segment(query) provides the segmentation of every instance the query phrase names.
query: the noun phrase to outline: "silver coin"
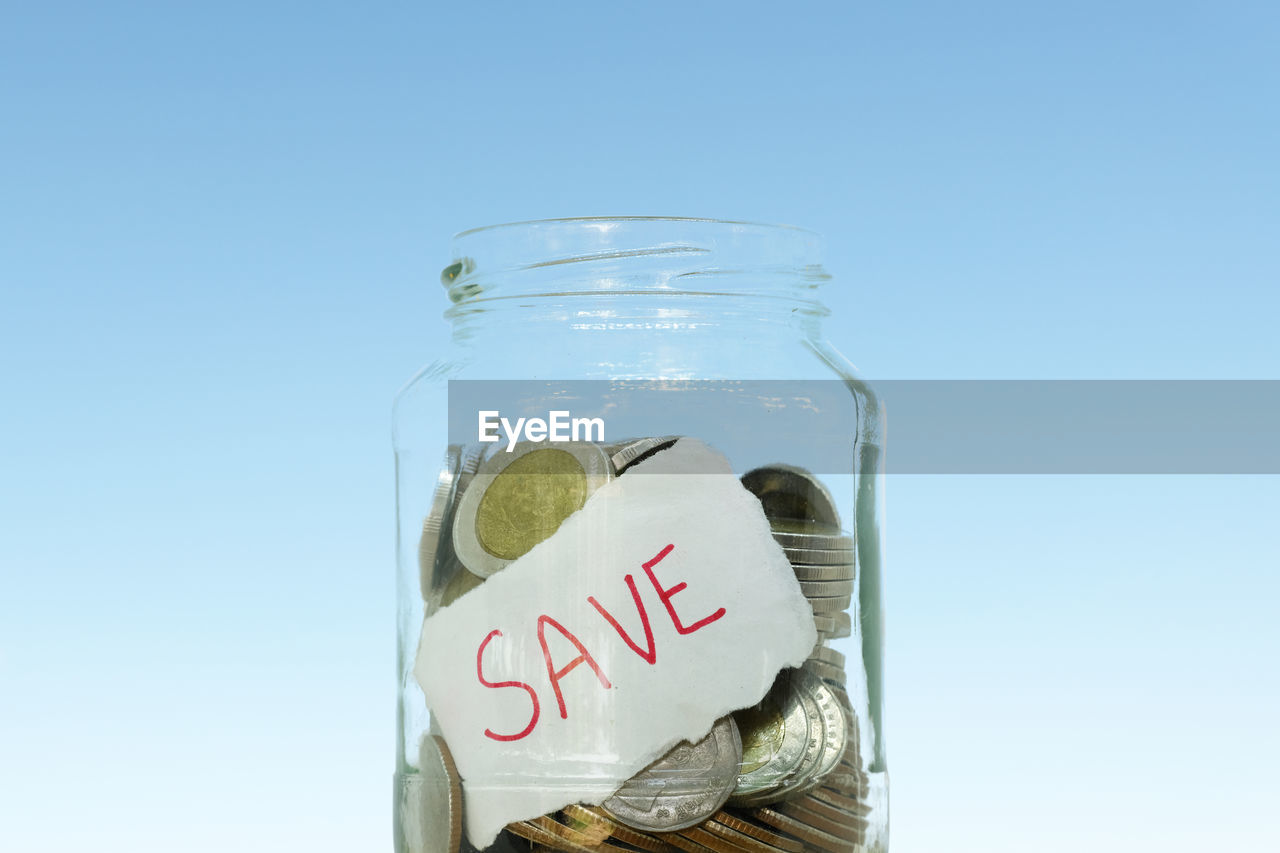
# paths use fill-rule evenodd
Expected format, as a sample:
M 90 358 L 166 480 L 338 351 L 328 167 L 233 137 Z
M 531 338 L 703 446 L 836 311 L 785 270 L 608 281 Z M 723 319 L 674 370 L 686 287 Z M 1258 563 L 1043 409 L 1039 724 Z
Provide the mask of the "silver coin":
M 851 566 L 856 562 L 853 549 L 812 549 L 784 546 L 783 550 L 791 564 L 800 564 L 826 566 L 833 565 L 847 565 Z
M 776 463 L 751 470 L 741 477 L 741 483 L 759 499 L 767 517 L 771 519 L 794 519 L 817 522 L 839 526 L 840 518 L 833 496 L 823 483 L 812 473 L 802 468 Z
M 461 566 L 454 551 L 452 540 L 452 529 L 460 499 L 477 469 L 484 450 L 478 446 L 461 447 L 457 445 L 450 445 L 446 460 L 458 457 L 452 490 L 442 516 L 433 512 L 424 523 L 424 531 L 419 551 L 419 560 L 423 575 L 422 588 L 428 611 L 432 612 L 441 606 L 443 598 L 448 596 L 448 587 L 456 581 L 456 572 Z M 424 553 L 429 543 L 434 543 L 434 556 Z M 437 524 L 440 531 L 433 539 L 432 534 Z M 436 498 L 439 498 L 440 490 L 438 485 Z
M 846 535 L 821 535 L 791 534 L 774 531 L 773 537 L 785 550 L 800 556 L 799 551 L 838 551 L 851 552 L 854 544 L 853 538 Z M 848 554 L 831 557 L 840 562 L 849 562 Z M 820 562 L 814 559 L 796 560 L 796 562 Z
M 543 443 L 519 442 L 510 453 L 499 450 L 483 460 L 459 502 L 452 526 L 452 543 L 457 556 L 470 572 L 488 578 L 555 532 L 564 519 L 581 508 L 592 493 L 614 477 L 613 465 L 602 446 L 587 442 Z
M 840 685 L 845 685 L 847 678 L 843 668 L 825 662 L 821 660 L 811 658 L 803 663 L 803 667 L 825 681 Z
M 784 780 L 782 785 L 773 791 L 770 800 L 745 803 L 741 805 L 759 805 L 786 797 L 809 786 L 822 761 L 825 735 L 822 711 L 816 700 L 813 686 L 818 682 L 815 676 L 800 669 L 787 670 L 790 687 L 805 707 L 808 724 L 808 732 L 804 759 L 794 772 Z
M 844 533 L 839 523 L 803 520 L 799 519 L 769 518 L 771 528 L 775 534 L 798 536 L 840 536 Z
M 849 608 L 852 602 L 852 595 L 835 597 L 809 598 L 808 601 L 815 614 L 830 613 L 846 610 Z
M 435 585 L 438 548 L 441 542 L 441 533 L 455 488 L 462 456 L 462 447 L 458 445 L 448 445 L 442 467 L 438 475 L 428 514 L 425 518 L 419 544 L 418 556 L 420 572 L 420 589 L 424 600 L 429 600 Z
M 484 456 L 484 448 L 479 445 L 470 445 L 463 451 L 457 482 L 454 499 L 455 504 L 465 492 L 475 475 Z
M 852 621 L 849 612 L 840 612 L 838 613 L 815 613 L 814 619 L 815 627 L 820 635 L 824 635 L 828 638 L 841 638 L 850 636 Z
M 742 747 L 738 729 L 732 718 L 727 716 L 717 721 L 707 736 L 696 743 L 681 743 L 625 783 L 609 798 L 602 803 L 602 808 L 613 818 L 635 829 L 650 832 L 669 832 L 697 825 L 720 809 L 734 789 L 742 756 Z
M 854 584 L 852 579 L 841 580 L 799 581 L 802 593 L 807 597 L 814 598 L 841 596 L 851 596 L 854 589 Z
M 811 723 L 817 722 L 810 736 L 816 743 L 816 752 L 812 760 L 775 792 L 775 799 L 785 799 L 814 789 L 821 784 L 822 780 L 833 773 L 846 750 L 847 742 L 848 720 L 841 709 L 832 689 L 811 672 L 801 669 L 793 671 L 792 677 L 796 688 L 810 711 Z
M 855 568 L 852 564 L 844 565 L 817 565 L 793 564 L 792 568 L 798 581 L 820 581 L 853 580 L 857 574 Z
M 462 836 L 462 795 L 460 778 L 444 740 L 428 733 L 423 737 L 419 752 L 419 773 L 403 790 L 401 802 L 401 825 L 407 853 L 459 853 Z
M 670 447 L 681 437 L 678 436 L 666 436 L 643 438 L 621 443 L 609 447 L 611 460 L 616 472 L 620 474 L 632 465 L 653 454 Z
M 850 722 L 840 702 L 832 688 L 823 682 L 819 681 L 812 686 L 814 698 L 821 711 L 824 729 L 823 751 L 819 766 L 808 790 L 821 784 L 822 780 L 836 771 L 847 747 Z
M 815 627 L 818 631 L 827 632 L 831 632 L 837 629 L 837 614 L 814 614 L 814 621 Z
M 804 705 L 796 691 L 792 688 L 788 676 L 776 680 L 770 691 L 759 705 L 734 713 L 743 744 L 743 757 L 730 803 L 736 802 L 740 798 L 776 789 L 799 765 L 804 758 L 809 728 Z
M 822 661 L 836 667 L 843 669 L 846 664 L 846 659 L 845 655 L 837 650 L 820 644 L 815 647 L 811 653 L 810 658 Z
M 839 525 L 813 522 L 779 519 L 770 519 L 770 525 L 773 538 L 786 549 L 801 550 L 838 550 L 851 551 L 854 546 L 853 537 L 844 534 Z

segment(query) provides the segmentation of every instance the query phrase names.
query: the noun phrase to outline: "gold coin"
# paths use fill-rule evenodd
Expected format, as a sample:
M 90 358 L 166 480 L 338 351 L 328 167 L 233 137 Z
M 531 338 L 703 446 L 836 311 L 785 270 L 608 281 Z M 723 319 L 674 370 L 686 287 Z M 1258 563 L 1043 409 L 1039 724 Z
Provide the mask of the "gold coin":
M 759 840 L 769 846 L 788 853 L 802 853 L 804 847 L 799 841 L 776 833 L 722 810 L 711 817 L 708 822 L 714 822 L 730 829 Z
M 531 823 L 563 840 L 580 847 L 598 851 L 619 851 L 625 853 L 625 849 L 606 842 L 607 834 L 588 834 L 558 822 L 548 815 L 531 819 Z
M 779 853 L 779 849 L 754 838 L 747 834 L 736 831 L 713 819 L 709 819 L 698 827 L 702 831 L 710 833 L 719 837 L 730 844 L 738 851 L 742 853 Z
M 789 801 L 776 806 L 778 811 L 796 819 L 808 826 L 841 839 L 848 839 L 859 827 L 862 822 L 861 818 L 845 819 L 839 821 L 833 820 Z
M 742 849 L 729 840 L 704 830 L 699 825 L 682 830 L 680 834 L 692 840 L 717 853 L 742 853 Z
M 545 844 L 549 840 L 554 842 L 554 839 L 547 832 L 522 821 L 507 824 L 504 828 L 506 831 L 531 841 Z
M 588 814 L 585 819 L 568 813 L 574 806 L 567 806 L 554 817 L 568 828 L 579 833 L 588 840 L 582 843 L 597 844 L 606 840 L 613 835 L 611 827 L 607 823 Z
M 415 789 L 417 797 L 411 813 L 416 815 L 415 829 L 419 830 L 427 853 L 459 853 L 462 836 L 462 813 L 463 809 L 461 780 L 444 738 L 428 734 L 421 739 L 419 751 L 419 783 Z
M 592 824 L 607 827 L 610 835 L 619 841 L 652 853 L 671 853 L 673 846 L 652 835 L 630 828 L 619 822 L 615 821 L 596 807 L 586 807 L 579 805 L 571 805 L 565 807 L 562 811 L 566 818 L 587 827 Z M 592 834 L 587 829 L 582 831 Z
M 505 467 L 488 486 L 480 500 L 475 521 L 476 536 L 484 550 L 500 559 L 515 560 L 555 532 L 563 521 L 583 506 L 587 496 L 586 474 L 578 460 L 570 453 L 556 448 L 543 448 L 526 453 Z
M 869 791 L 865 789 L 843 794 L 823 788 L 819 788 L 810 793 L 819 799 L 829 802 L 843 810 L 858 816 L 868 816 L 874 809 L 865 801 Z
M 833 853 L 851 853 L 851 841 L 820 830 L 770 808 L 757 808 L 750 811 L 752 816 L 793 836 L 807 843 Z
M 861 773 L 861 759 L 859 747 L 856 737 L 851 737 L 841 760 L 842 767 L 849 772 Z M 846 705 L 845 710 L 852 716 L 852 710 Z M 850 732 L 856 732 L 856 726 L 852 726 Z
M 677 832 L 663 833 L 663 838 L 676 847 L 689 853 L 707 853 L 708 848 L 691 839 L 683 836 Z M 721 851 L 716 851 L 716 853 L 721 853 Z
M 818 788 L 811 792 L 809 796 L 829 804 L 841 810 L 853 813 L 857 813 L 862 806 L 858 799 L 841 794 L 824 786 Z
M 555 533 L 565 519 L 583 507 L 590 494 L 615 477 L 608 455 L 601 446 L 588 442 L 570 442 L 551 447 L 532 442 L 519 442 L 510 451 L 496 450 L 482 461 L 465 491 L 461 491 L 450 528 L 454 555 L 470 572 L 488 578 Z
M 507 830 L 528 840 L 549 847 L 562 853 L 597 853 L 604 848 L 617 853 L 625 853 L 624 849 L 616 846 L 599 844 L 589 846 L 578 843 L 548 828 L 546 824 L 560 826 L 545 816 L 530 820 L 511 823 L 506 826 Z
M 816 815 L 826 818 L 836 824 L 850 827 L 865 826 L 866 822 L 861 813 L 838 808 L 810 794 L 790 801 L 787 805 L 801 808 Z M 858 804 L 854 803 L 857 809 Z

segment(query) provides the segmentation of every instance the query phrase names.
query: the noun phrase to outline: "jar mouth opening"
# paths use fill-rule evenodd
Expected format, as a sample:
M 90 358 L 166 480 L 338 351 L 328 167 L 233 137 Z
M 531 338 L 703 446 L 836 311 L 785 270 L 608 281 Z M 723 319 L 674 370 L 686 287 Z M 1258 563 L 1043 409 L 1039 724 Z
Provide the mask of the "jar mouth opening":
M 737 287 L 770 291 L 808 290 L 828 277 L 821 265 L 821 238 L 814 232 L 793 226 L 707 218 L 644 216 L 614 216 L 534 220 L 486 226 L 457 233 L 452 240 L 452 261 L 440 277 L 454 303 L 550 292 L 720 291 Z
M 700 223 L 716 226 L 732 226 L 786 232 L 794 232 L 816 240 L 820 239 L 818 234 L 808 229 L 787 224 L 768 223 L 746 220 L 736 220 L 702 217 L 656 216 L 591 216 L 587 217 L 566 217 L 516 221 L 477 227 L 455 233 L 452 239 L 456 241 L 478 234 L 522 227 L 556 226 L 589 228 L 594 225 L 606 225 L 618 223 Z

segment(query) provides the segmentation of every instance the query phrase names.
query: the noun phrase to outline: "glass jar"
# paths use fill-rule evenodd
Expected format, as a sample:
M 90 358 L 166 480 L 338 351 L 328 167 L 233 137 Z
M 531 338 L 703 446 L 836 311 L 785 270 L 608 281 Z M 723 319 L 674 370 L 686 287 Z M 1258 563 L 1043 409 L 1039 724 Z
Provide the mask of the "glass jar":
M 396 401 L 398 697 L 394 834 L 397 853 L 530 849 L 664 851 L 887 851 L 887 785 L 882 716 L 882 620 L 880 540 L 882 416 L 874 394 L 822 335 L 824 272 L 817 235 L 795 228 L 702 219 L 623 217 L 554 220 L 493 226 L 458 234 L 442 280 L 451 302 L 452 343 L 402 389 Z M 695 565 L 699 580 L 677 584 L 659 550 L 616 583 L 597 573 L 640 527 L 676 526 L 711 555 Z M 658 498 L 652 521 L 638 473 L 668 471 L 670 502 Z M 691 621 L 710 585 L 734 604 Z M 546 675 L 514 675 L 540 646 Z M 592 593 L 606 581 L 621 591 L 607 610 Z M 783 612 L 802 595 L 807 634 Z M 547 615 L 538 597 L 567 607 L 579 621 Z M 680 479 L 678 459 L 708 476 Z M 763 556 L 743 562 L 739 539 Z M 506 821 L 494 840 L 479 824 Z M 656 697 L 691 697 L 672 706 Z

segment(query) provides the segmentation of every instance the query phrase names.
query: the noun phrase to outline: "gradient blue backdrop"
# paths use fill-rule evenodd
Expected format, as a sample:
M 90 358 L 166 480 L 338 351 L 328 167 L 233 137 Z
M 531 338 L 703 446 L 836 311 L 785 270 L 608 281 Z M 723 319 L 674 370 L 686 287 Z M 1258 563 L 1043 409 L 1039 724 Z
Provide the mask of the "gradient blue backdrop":
M 494 222 L 567 215 L 674 214 L 791 222 L 827 235 L 832 339 L 872 378 L 1280 378 L 1280 7 L 1271 2 L 883 3 L 73 3 L 50 1 L 6 8 L 0 23 L 0 484 L 0 849 L 7 851 L 388 851 L 394 696 L 390 399 L 447 334 L 438 279 L 453 231 Z M 888 482 L 888 728 L 896 853 L 1277 850 L 1280 788 L 1277 477 L 897 477 Z

